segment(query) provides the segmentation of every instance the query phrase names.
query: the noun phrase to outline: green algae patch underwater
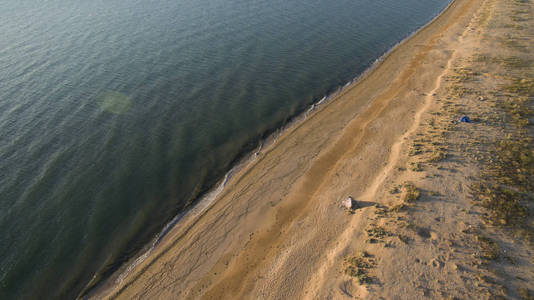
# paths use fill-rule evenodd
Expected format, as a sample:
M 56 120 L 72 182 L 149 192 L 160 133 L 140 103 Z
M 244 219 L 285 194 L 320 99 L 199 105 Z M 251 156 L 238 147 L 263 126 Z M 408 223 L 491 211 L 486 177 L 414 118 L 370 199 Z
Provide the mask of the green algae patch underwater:
M 101 95 L 101 106 L 102 110 L 115 114 L 123 114 L 130 110 L 133 104 L 132 98 L 122 93 L 118 92 L 107 92 Z

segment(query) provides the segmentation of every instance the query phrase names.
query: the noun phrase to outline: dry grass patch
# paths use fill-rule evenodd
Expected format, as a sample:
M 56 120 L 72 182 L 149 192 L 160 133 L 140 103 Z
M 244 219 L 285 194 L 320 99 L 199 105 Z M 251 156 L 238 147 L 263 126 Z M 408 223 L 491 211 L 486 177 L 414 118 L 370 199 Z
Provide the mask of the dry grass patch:
M 410 170 L 416 172 L 420 172 L 424 170 L 423 167 L 423 165 L 419 162 L 413 162 L 411 163 L 410 164 Z
M 526 288 L 521 288 L 519 294 L 522 300 L 534 300 L 534 293 L 528 289 Z
M 518 51 L 525 52 L 527 51 L 527 47 L 516 39 L 510 37 L 506 38 L 500 37 L 499 36 L 498 41 L 503 44 L 507 47 Z
M 516 225 L 523 224 L 528 216 L 528 209 L 523 203 L 523 195 L 513 190 L 490 184 L 478 184 L 473 188 L 477 194 L 475 201 L 479 201 L 481 205 L 488 210 L 487 221 L 492 224 L 503 225 Z
M 345 258 L 345 262 L 344 273 L 349 276 L 356 278 L 360 284 L 372 283 L 375 279 L 369 275 L 369 270 L 375 267 L 375 263 L 370 254 L 362 250 L 358 255 Z
M 442 149 L 438 149 L 438 150 L 433 152 L 429 159 L 429 162 L 438 162 L 443 160 L 447 158 L 447 153 Z
M 475 91 L 471 88 L 469 88 L 459 84 L 454 84 L 452 85 L 447 87 L 448 93 L 451 97 L 456 97 L 456 98 L 460 97 L 464 97 L 464 96 L 473 94 L 474 92 Z
M 392 236 L 394 235 L 390 232 L 389 232 L 384 228 L 380 226 L 374 226 L 376 227 L 369 228 L 366 230 L 367 234 L 370 238 L 380 239 L 384 239 L 383 238 Z
M 493 154 L 495 163 L 490 168 L 490 174 L 496 178 L 500 184 L 504 184 L 510 186 L 514 186 L 520 191 L 534 193 L 534 149 L 532 149 L 533 143 L 534 142 L 532 137 L 524 137 L 508 135 L 506 139 L 501 141 L 497 146 Z
M 503 57 L 501 57 L 497 59 L 501 61 L 499 62 L 504 65 L 505 68 L 510 69 L 514 69 L 529 68 L 532 64 L 532 60 L 526 59 L 521 58 L 517 56 L 510 56 L 508 57 L 501 58 Z
M 411 203 L 416 201 L 420 196 L 420 192 L 418 188 L 412 183 L 408 182 L 403 185 L 403 187 L 404 193 L 402 199 L 404 202 Z
M 477 235 L 476 237 L 477 243 L 478 241 L 481 246 L 481 252 L 480 257 L 484 259 L 491 260 L 495 260 L 499 258 L 501 253 L 501 250 L 499 246 L 496 242 L 489 238 L 481 235 Z
M 477 78 L 476 77 L 480 75 L 480 72 L 476 71 L 475 71 L 471 68 L 465 67 L 463 68 L 455 68 L 454 70 L 455 74 L 446 77 L 445 80 L 448 81 L 456 83 L 461 83 L 473 81 Z
M 514 77 L 516 78 L 512 78 L 510 84 L 505 85 L 503 86 L 503 90 L 510 93 L 516 94 L 520 96 L 525 96 L 529 97 L 534 96 L 534 78 L 526 78 Z

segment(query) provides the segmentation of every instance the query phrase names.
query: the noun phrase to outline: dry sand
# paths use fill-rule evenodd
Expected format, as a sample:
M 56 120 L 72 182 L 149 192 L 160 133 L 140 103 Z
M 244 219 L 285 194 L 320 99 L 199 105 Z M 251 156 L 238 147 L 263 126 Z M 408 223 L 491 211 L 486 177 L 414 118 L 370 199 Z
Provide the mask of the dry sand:
M 521 35 L 526 48 L 532 50 L 534 8 L 530 2 L 495 0 L 456 0 L 442 15 L 394 50 L 368 75 L 279 137 L 275 143 L 262 151 L 255 160 L 232 178 L 222 193 L 200 215 L 185 220 L 171 232 L 152 254 L 124 278 L 115 277 L 90 295 L 95 298 L 148 299 L 328 299 L 360 298 L 377 299 L 409 299 L 430 298 L 487 299 L 490 295 L 517 298 L 528 293 L 529 283 L 534 282 L 534 272 L 531 247 L 512 238 L 502 228 L 485 225 L 480 216 L 485 213 L 484 208 L 473 204 L 469 186 L 480 176 L 481 164 L 470 156 L 474 139 L 479 136 L 497 139 L 500 135 L 482 122 L 465 124 L 453 122 L 465 113 L 485 115 L 485 93 L 505 79 L 496 75 L 507 70 L 502 64 L 489 65 L 471 58 L 482 53 L 509 56 L 519 50 L 525 58 L 533 52 L 511 47 L 501 40 L 509 34 Z M 502 259 L 489 261 L 477 253 L 485 250 L 480 235 L 490 235 L 501 246 L 502 258 L 512 252 L 516 265 Z M 523 26 L 510 26 L 510 14 L 519 9 L 524 10 Z M 360 207 L 352 212 L 342 209 L 341 202 L 351 195 Z M 487 67 L 477 81 L 463 80 L 473 74 L 463 71 Z M 345 271 L 353 264 L 353 277 Z

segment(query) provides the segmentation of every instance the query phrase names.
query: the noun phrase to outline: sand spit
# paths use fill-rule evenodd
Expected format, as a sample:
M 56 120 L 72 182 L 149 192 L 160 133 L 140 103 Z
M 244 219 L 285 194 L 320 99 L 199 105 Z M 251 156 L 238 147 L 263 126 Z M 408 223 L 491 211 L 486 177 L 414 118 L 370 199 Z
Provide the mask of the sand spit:
M 499 173 L 483 174 L 496 163 L 490 160 L 492 145 L 508 136 L 511 129 L 501 124 L 519 113 L 504 110 L 499 103 L 511 97 L 527 97 L 520 105 L 527 105 L 534 88 L 527 85 L 534 76 L 528 62 L 533 61 L 534 5 L 526 0 L 456 0 L 442 15 L 391 52 L 376 68 L 357 83 L 311 113 L 305 121 L 291 128 L 258 154 L 255 160 L 230 178 L 225 188 L 203 213 L 169 232 L 152 254 L 119 282 L 111 281 L 90 295 L 95 298 L 154 299 L 417 299 L 485 299 L 491 296 L 516 298 L 529 297 L 528 283 L 534 281 L 529 217 L 500 217 L 488 197 L 472 187 L 490 181 Z M 533 134 L 528 118 L 520 114 L 518 123 L 525 125 L 518 134 L 524 139 Z M 518 205 L 533 192 L 521 184 L 523 177 L 517 177 L 518 188 L 523 193 Z M 359 207 L 349 211 L 341 205 L 351 195 Z M 458 123 L 462 115 L 468 115 L 476 122 Z M 520 165 L 520 173 L 534 176 L 525 166 Z

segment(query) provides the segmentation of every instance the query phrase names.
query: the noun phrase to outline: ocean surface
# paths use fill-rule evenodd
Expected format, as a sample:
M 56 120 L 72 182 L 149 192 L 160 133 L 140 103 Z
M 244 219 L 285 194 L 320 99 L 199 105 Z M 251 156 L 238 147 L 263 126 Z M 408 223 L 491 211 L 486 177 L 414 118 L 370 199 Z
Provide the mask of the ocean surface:
M 386 51 L 433 18 L 449 4 L 447 0 L 68 0 L 1 0 L 0 10 L 0 299 L 74 299 L 94 276 L 106 275 L 154 239 L 166 223 L 209 190 L 243 155 L 258 146 L 261 139 L 321 98 L 358 76 Z

